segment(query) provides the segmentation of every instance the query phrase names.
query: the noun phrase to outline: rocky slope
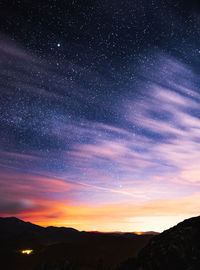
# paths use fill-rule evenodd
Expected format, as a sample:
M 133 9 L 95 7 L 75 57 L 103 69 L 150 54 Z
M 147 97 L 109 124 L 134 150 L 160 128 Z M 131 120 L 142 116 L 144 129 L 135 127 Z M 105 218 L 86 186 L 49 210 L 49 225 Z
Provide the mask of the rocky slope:
M 136 260 L 130 260 L 123 263 L 119 269 L 122 270 L 181 270 L 200 270 L 200 217 L 194 217 L 186 220 L 156 236 L 152 238 L 148 244 L 139 254 Z

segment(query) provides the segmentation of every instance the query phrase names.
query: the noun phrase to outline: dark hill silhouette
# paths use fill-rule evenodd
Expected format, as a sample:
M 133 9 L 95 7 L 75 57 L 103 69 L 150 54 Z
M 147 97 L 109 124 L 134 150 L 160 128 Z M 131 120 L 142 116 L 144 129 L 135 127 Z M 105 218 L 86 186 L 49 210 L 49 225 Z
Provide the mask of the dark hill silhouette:
M 200 216 L 198 217 L 190 218 L 169 229 L 158 235 L 153 237 L 146 246 L 140 252 L 137 259 L 130 259 L 121 264 L 121 267 L 117 268 L 120 270 L 200 270 Z
M 44 228 L 40 226 L 33 224 L 29 222 L 25 222 L 15 217 L 10 217 L 4 218 L 0 217 L 0 237 L 6 237 L 4 238 L 20 235 L 25 233 L 29 233 L 40 232 L 44 231 Z
M 125 260 L 130 257 L 135 257 L 138 253 L 149 241 L 152 237 L 152 235 L 139 235 L 132 233 L 107 233 L 81 232 L 72 228 L 58 227 L 46 227 L 46 228 L 27 222 L 11 217 L 13 218 L 0 218 L 0 243 L 1 265 L 2 269 L 9 270 L 13 269 L 18 270 L 72 270 L 106 270 L 114 269 L 120 262 Z M 33 249 L 34 251 L 32 255 L 25 255 L 21 254 L 21 249 Z

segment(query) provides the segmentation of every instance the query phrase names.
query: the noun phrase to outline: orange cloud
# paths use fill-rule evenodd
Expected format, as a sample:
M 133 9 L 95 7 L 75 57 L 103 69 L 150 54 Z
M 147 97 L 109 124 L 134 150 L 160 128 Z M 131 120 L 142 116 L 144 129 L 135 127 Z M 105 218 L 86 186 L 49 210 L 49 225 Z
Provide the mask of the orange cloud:
M 200 193 L 193 194 L 194 195 L 178 199 L 166 200 L 156 200 L 148 201 L 138 204 L 128 203 L 114 204 L 110 204 L 99 206 L 91 206 L 83 204 L 78 206 L 69 205 L 69 202 L 62 201 L 58 202 L 52 201 L 40 201 L 39 203 L 45 205 L 45 210 L 40 209 L 30 214 L 30 211 L 25 211 L 18 216 L 44 226 L 48 226 L 51 225 L 73 227 L 82 230 L 90 230 L 94 227 L 101 231 L 110 231 L 114 230 L 127 231 L 148 231 L 146 230 L 162 231 L 174 225 L 182 220 L 199 214 L 200 204 Z

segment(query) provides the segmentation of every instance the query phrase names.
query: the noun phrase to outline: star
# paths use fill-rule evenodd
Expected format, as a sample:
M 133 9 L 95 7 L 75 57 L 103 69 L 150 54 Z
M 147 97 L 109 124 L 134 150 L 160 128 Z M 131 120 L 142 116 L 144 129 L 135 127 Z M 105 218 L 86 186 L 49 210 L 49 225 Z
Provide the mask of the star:
M 57 47 L 60 47 L 62 45 L 59 43 L 57 43 Z

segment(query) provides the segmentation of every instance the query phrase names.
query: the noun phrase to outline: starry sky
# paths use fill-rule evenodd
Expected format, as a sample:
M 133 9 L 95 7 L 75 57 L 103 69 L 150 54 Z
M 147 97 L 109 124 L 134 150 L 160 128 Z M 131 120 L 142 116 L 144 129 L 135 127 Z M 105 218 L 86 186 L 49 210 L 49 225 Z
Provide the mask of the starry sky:
M 200 211 L 200 20 L 200 8 L 198 1 L 146 0 L 99 0 L 39 1 L 7 0 L 0 3 L 0 161 L 0 216 L 13 216 L 42 225 L 70 226 L 80 230 L 123 231 L 162 231 L 188 217 L 198 215 Z

